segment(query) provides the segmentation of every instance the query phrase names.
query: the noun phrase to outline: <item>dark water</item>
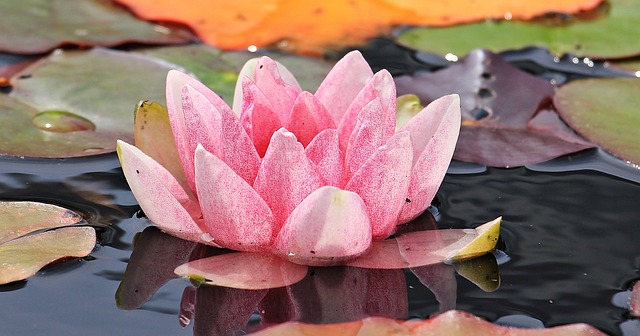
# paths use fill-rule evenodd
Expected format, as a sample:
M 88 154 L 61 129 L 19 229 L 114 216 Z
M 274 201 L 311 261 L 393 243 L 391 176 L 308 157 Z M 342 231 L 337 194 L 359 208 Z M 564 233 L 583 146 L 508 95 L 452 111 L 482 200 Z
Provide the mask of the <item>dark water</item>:
M 440 228 L 469 228 L 502 215 L 504 219 L 499 247 L 504 253 L 500 260 L 501 287 L 489 294 L 461 277 L 457 277 L 457 308 L 499 323 L 532 327 L 552 326 L 578 322 L 588 323 L 612 335 L 640 335 L 640 322 L 628 316 L 626 302 L 631 284 L 640 278 L 640 202 L 640 172 L 601 152 L 592 150 L 526 168 L 496 169 L 456 162 L 452 166 L 438 195 L 439 223 Z M 115 155 L 105 155 L 87 159 L 41 160 L 0 157 L 0 198 L 7 200 L 31 200 L 58 204 L 80 212 L 99 232 L 99 244 L 89 257 L 48 267 L 26 281 L 0 286 L 0 335 L 192 335 L 192 327 L 183 330 L 178 321 L 181 295 L 188 282 L 180 279 L 172 280 L 160 289 L 150 301 L 137 310 L 123 311 L 116 307 L 115 292 L 124 274 L 131 253 L 134 236 L 149 224 L 145 219 L 136 217 L 138 207 L 122 175 Z M 524 70 L 560 84 L 576 78 L 599 76 L 617 76 L 622 74 L 599 63 L 589 66 L 582 60 L 576 65 L 571 55 L 558 60 L 538 48 L 501 54 L 509 61 Z M 383 38 L 374 41 L 362 51 L 375 69 L 388 68 L 395 75 L 434 70 L 447 66 L 447 60 L 399 48 Z M 410 272 L 406 272 L 409 313 L 405 318 L 424 318 L 438 312 L 438 303 L 432 293 Z M 259 323 L 255 314 L 251 323 Z
M 458 277 L 457 308 L 491 320 L 513 325 L 550 326 L 579 322 L 589 323 L 612 335 L 622 335 L 619 324 L 629 320 L 623 294 L 639 276 L 640 262 L 640 235 L 638 197 L 640 193 L 640 184 L 604 173 L 584 170 L 572 171 L 567 163 L 564 172 L 537 172 L 527 168 L 497 169 L 454 163 L 438 195 L 441 228 L 468 228 L 502 215 L 504 219 L 500 247 L 508 256 L 507 261 L 500 265 L 501 285 L 497 291 L 487 294 L 465 279 Z M 191 334 L 190 328 L 184 329 L 178 323 L 180 297 L 188 282 L 180 279 L 173 280 L 159 290 L 152 300 L 136 311 L 123 311 L 116 308 L 114 295 L 127 265 L 134 235 L 148 225 L 147 220 L 136 218 L 137 205 L 122 176 L 114 154 L 87 160 L 23 160 L 5 157 L 0 163 L 0 197 L 4 199 L 46 201 L 63 205 L 81 212 L 99 231 L 99 244 L 89 258 L 49 267 L 27 280 L 0 287 L 0 335 L 168 335 Z M 407 289 L 409 301 L 409 317 L 426 317 L 438 311 L 438 304 L 432 293 L 407 271 Z M 632 330 L 627 335 L 640 332 L 635 321 L 627 322 Z M 631 169 L 625 172 L 631 177 L 638 172 Z M 579 162 L 583 152 L 570 161 Z

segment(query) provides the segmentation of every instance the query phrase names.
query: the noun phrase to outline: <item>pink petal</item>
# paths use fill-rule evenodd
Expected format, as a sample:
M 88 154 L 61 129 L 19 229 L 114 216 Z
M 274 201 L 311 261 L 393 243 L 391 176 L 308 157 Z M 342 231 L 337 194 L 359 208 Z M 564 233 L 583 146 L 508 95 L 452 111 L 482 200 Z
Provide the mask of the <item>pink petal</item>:
M 192 277 L 198 279 L 206 279 L 206 284 L 240 289 L 256 290 L 287 286 L 291 285 L 303 279 L 307 274 L 307 267 L 291 263 L 271 254 L 248 252 L 234 252 L 196 260 L 182 265 L 175 269 L 176 275 Z
M 410 132 L 413 148 L 413 169 L 407 198 L 411 202 L 406 202 L 397 223 L 405 223 L 415 218 L 426 209 L 433 199 L 443 179 L 453 155 L 460 128 L 461 117 L 459 95 L 448 95 L 434 101 L 409 121 L 401 130 Z
M 183 100 L 183 88 L 187 85 L 204 96 L 214 106 L 227 106 L 220 97 L 209 89 L 203 84 L 185 74 L 175 70 L 170 70 L 167 76 L 166 91 L 167 107 L 171 125 L 177 148 L 187 180 L 191 188 L 195 191 L 193 157 L 195 149 L 194 141 L 197 146 L 197 140 L 188 141 L 198 133 L 189 128 L 185 119 L 185 114 Z M 220 116 L 209 113 L 206 118 L 207 123 L 211 122 L 208 118 L 215 118 Z M 198 125 L 190 125 L 193 127 Z
M 368 64 L 364 59 L 359 51 L 352 51 L 339 60 L 321 84 L 315 94 L 319 101 L 325 106 L 332 117 L 336 125 L 339 124 L 345 112 L 352 103 L 355 98 L 373 74 Z
M 306 147 L 317 134 L 321 131 L 328 128 L 336 128 L 335 124 L 325 108 L 317 98 L 307 91 L 303 91 L 297 97 L 292 108 L 290 117 L 286 128 L 295 134 L 300 142 Z
M 245 77 L 243 81 L 243 93 L 242 112 L 240 116 L 241 123 L 251 139 L 260 157 L 263 157 L 265 153 L 273 133 L 283 126 L 268 99 L 257 87 L 250 79 Z
M 450 253 L 457 251 L 476 237 L 476 234 L 467 230 L 430 230 L 407 233 L 396 238 L 378 241 L 374 241 L 370 251 L 366 254 L 349 262 L 345 265 L 366 268 L 397 269 L 402 268 L 417 267 L 441 263 L 445 261 Z
M 345 112 L 338 126 L 340 133 L 341 149 L 345 150 L 347 143 L 351 138 L 360 118 L 361 110 L 372 101 L 379 97 L 382 111 L 380 121 L 384 143 L 395 133 L 396 117 L 396 93 L 395 84 L 391 75 L 388 71 L 382 70 L 374 75 L 366 84 L 354 99 L 352 103 Z
M 287 123 L 293 104 L 301 90 L 286 83 L 280 74 L 277 64 L 271 59 L 267 57 L 261 57 L 255 67 L 254 81 L 256 85 L 269 100 L 283 125 Z
M 338 130 L 334 129 L 326 129 L 318 134 L 309 144 L 305 150 L 307 156 L 316 166 L 320 174 L 328 185 L 337 186 L 341 183 L 343 171 L 343 155 L 339 148 Z
M 347 182 L 359 168 L 375 153 L 378 148 L 384 144 L 382 128 L 382 109 L 380 99 L 376 98 L 362 108 L 359 114 L 356 126 L 350 137 L 348 145 L 345 154 L 345 173 L 343 177 Z
M 454 267 L 441 263 L 435 264 L 412 268 L 411 270 L 416 276 L 422 284 L 426 286 L 434 295 L 439 304 L 439 312 L 444 312 L 450 310 L 455 309 L 457 296 L 457 284 Z
M 254 58 L 247 61 L 244 65 L 239 73 L 234 92 L 234 96 L 232 108 L 234 112 L 237 116 L 241 116 L 243 109 L 244 98 L 245 94 L 244 89 L 244 83 L 246 79 L 253 81 L 255 72 L 255 68 L 258 62 L 258 58 Z
M 253 183 L 259 167 L 260 159 L 254 147 L 252 142 L 237 118 L 233 113 L 224 103 L 220 108 L 216 108 L 205 96 L 187 84 L 183 88 L 183 106 L 189 152 L 193 155 L 198 145 L 202 145 L 206 150 L 217 156 L 230 166 L 234 171 L 249 183 Z
M 356 172 L 347 184 L 345 189 L 355 192 L 361 196 L 365 203 L 371 220 L 372 230 L 374 239 L 384 239 L 395 231 L 398 216 L 405 201 L 405 197 L 409 186 L 409 179 L 411 172 L 412 152 L 411 141 L 408 132 L 400 132 L 393 137 L 383 146 L 378 148 L 371 158 Z
M 275 225 L 274 230 L 278 231 L 295 207 L 312 192 L 324 185 L 324 181 L 312 162 L 307 157 L 303 147 L 297 140 L 294 134 L 282 128 L 273 135 L 254 184 L 254 188 L 270 207 L 275 218 Z
M 307 265 L 323 266 L 339 264 L 362 254 L 369 248 L 371 241 L 371 227 L 364 202 L 357 194 L 330 186 L 325 186 L 313 192 L 300 203 L 291 214 L 283 226 L 274 243 L 273 247 L 276 252 L 292 262 Z
M 195 312 L 196 300 L 196 293 L 197 289 L 191 286 L 187 286 L 184 290 L 181 298 L 180 307 L 179 317 L 178 317 L 180 325 L 184 328 L 188 326 L 192 320 Z
M 198 195 L 206 226 L 206 231 L 214 241 L 222 246 L 236 250 L 249 251 L 263 250 L 271 244 L 277 232 L 274 228 L 274 219 L 271 211 L 265 202 L 247 182 L 216 156 L 206 151 L 202 146 L 198 146 L 195 156 L 196 172 L 195 176 Z
M 164 168 L 137 148 L 122 141 L 118 141 L 117 150 L 124 174 L 134 195 L 147 216 L 154 224 L 167 233 L 180 238 L 216 246 L 215 244 L 203 239 L 203 232 L 200 227 L 203 223 L 197 223 L 194 219 L 200 217 L 200 210 L 197 202 L 188 198 L 187 194 L 180 186 L 176 179 Z

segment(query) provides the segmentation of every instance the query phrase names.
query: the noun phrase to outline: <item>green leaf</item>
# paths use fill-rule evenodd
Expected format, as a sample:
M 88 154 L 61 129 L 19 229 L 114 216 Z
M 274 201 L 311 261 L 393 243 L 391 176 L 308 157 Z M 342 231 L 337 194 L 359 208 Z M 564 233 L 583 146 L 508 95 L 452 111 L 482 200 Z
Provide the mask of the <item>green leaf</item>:
M 590 79 L 574 81 L 559 88 L 554 98 L 554 104 L 562 118 L 575 130 L 583 136 L 619 158 L 640 165 L 640 114 L 638 110 L 640 103 L 640 78 L 608 78 L 606 79 Z
M 46 157 L 74 157 L 114 152 L 116 139 L 122 139 L 129 142 L 133 141 L 133 112 L 137 102 L 146 99 L 164 103 L 166 74 L 170 69 L 178 67 L 156 59 L 141 55 L 103 49 L 95 49 L 88 51 L 74 51 L 56 52 L 16 74 L 10 79 L 13 89 L 9 95 L 0 95 L 0 145 L 0 153 L 21 156 Z
M 495 52 L 522 48 L 533 45 L 547 47 L 555 54 L 571 53 L 581 57 L 586 56 L 593 58 L 619 58 L 640 54 L 640 39 L 632 37 L 640 35 L 640 27 L 637 23 L 637 19 L 640 15 L 640 2 L 633 0 L 611 0 L 611 9 L 607 15 L 593 20 L 572 22 L 565 25 L 556 26 L 515 21 L 489 21 L 443 28 L 418 28 L 406 31 L 398 37 L 398 42 L 409 47 L 442 55 L 451 54 L 461 56 L 477 48 L 485 48 Z
M 0 50 L 15 53 L 43 53 L 58 46 L 69 43 L 84 46 L 98 45 L 103 46 L 115 46 L 126 42 L 159 43 L 179 43 L 194 39 L 192 34 L 185 29 L 162 26 L 141 20 L 137 18 L 125 9 L 106 0 L 59 1 L 43 0 L 2 0 L 0 4 L 0 12 L 2 16 L 0 23 Z
M 153 56 L 184 67 L 197 76 L 199 80 L 219 95 L 231 106 L 238 74 L 245 62 L 252 58 L 266 55 L 283 64 L 293 73 L 303 89 L 314 92 L 332 67 L 332 63 L 313 58 L 269 52 L 262 52 L 254 53 L 246 51 L 232 52 L 224 51 L 208 46 L 200 44 L 193 45 L 144 49 L 138 52 L 143 54 Z
M 33 275 L 44 266 L 54 261 L 67 257 L 83 257 L 89 254 L 95 245 L 97 235 L 92 227 L 70 227 L 60 228 L 56 230 L 36 233 L 31 232 L 78 223 L 82 218 L 77 214 L 64 208 L 52 205 L 34 202 L 0 202 L 0 284 L 23 280 Z M 16 238 L 28 233 L 32 234 L 18 238 Z

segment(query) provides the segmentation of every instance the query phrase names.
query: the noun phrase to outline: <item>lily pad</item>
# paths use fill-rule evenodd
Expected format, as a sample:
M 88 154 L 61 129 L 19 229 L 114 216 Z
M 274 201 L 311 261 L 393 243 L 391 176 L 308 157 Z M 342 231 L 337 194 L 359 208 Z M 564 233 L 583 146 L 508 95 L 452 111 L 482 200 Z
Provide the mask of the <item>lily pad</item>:
M 514 17 L 527 18 L 551 11 L 570 12 L 593 8 L 602 0 L 559 0 L 551 2 L 539 2 L 523 0 L 494 1 L 455 0 L 430 2 L 410 1 L 336 1 L 314 2 L 295 0 L 274 0 L 262 1 L 258 7 L 254 1 L 195 0 L 178 2 L 168 0 L 116 0 L 128 6 L 140 16 L 146 19 L 179 22 L 189 25 L 206 43 L 225 49 L 244 50 L 251 46 L 263 47 L 273 47 L 288 51 L 321 54 L 327 48 L 339 49 L 349 45 L 361 43 L 367 39 L 385 33 L 394 25 L 442 25 L 503 17 L 507 11 Z
M 550 104 L 554 91 L 553 86 L 548 82 L 521 71 L 510 65 L 497 55 L 485 50 L 475 50 L 461 61 L 442 70 L 431 73 L 417 74 L 413 77 L 403 76 L 396 78 L 398 94 L 416 94 L 425 105 L 441 96 L 453 93 L 459 94 L 461 99 L 462 127 L 453 159 L 493 166 L 518 166 L 546 161 L 562 155 L 593 147 L 594 145 L 579 137 L 560 120 L 557 114 L 544 108 Z
M 583 324 L 575 324 L 544 329 L 526 329 L 495 325 L 471 314 L 455 310 L 451 310 L 428 320 L 418 321 L 399 321 L 378 317 L 372 317 L 357 321 L 338 324 L 315 325 L 296 322 L 289 322 L 254 333 L 255 336 L 288 335 L 292 336 L 313 335 L 317 336 L 328 335 L 342 335 L 347 336 L 354 335 L 437 335 L 460 336 L 473 335 L 482 336 L 486 335 L 523 336 L 602 336 L 606 335 L 593 327 Z
M 554 103 L 559 113 L 566 122 L 581 135 L 597 144 L 607 151 L 624 160 L 640 166 L 640 114 L 638 110 L 640 103 L 640 78 L 609 78 L 607 79 L 589 79 L 570 82 L 559 89 L 554 98 Z
M 60 1 L 56 0 L 2 0 L 0 4 L 0 12 L 2 16 L 0 23 L 0 51 L 33 54 L 46 52 L 58 46 L 69 44 L 73 44 L 81 46 L 113 46 L 129 42 L 137 42 L 154 44 L 181 43 L 193 39 L 192 33 L 183 28 L 164 26 L 140 20 L 124 9 L 107 0 Z
M 70 157 L 100 154 L 114 151 L 116 139 L 133 141 L 133 112 L 136 102 L 142 99 L 164 102 L 165 80 L 168 70 L 180 67 L 147 56 L 102 49 L 87 51 L 59 51 L 19 72 L 10 79 L 13 89 L 9 95 L 0 95 L 0 145 L 0 153 L 21 156 L 46 157 Z
M 581 57 L 602 58 L 621 58 L 640 54 L 640 40 L 628 37 L 640 35 L 640 29 L 636 21 L 640 13 L 640 2 L 633 0 L 610 0 L 610 11 L 605 15 L 597 19 L 582 21 L 578 20 L 562 25 L 550 25 L 517 21 L 489 21 L 444 28 L 418 28 L 409 30 L 399 35 L 397 42 L 412 48 L 440 54 L 464 55 L 476 48 L 486 48 L 496 52 L 527 47 L 533 45 L 546 47 L 556 54 L 571 53 Z
M 316 58 L 299 56 L 263 51 L 256 52 L 240 51 L 224 51 L 202 44 L 143 49 L 136 52 L 155 57 L 182 66 L 197 76 L 199 80 L 219 95 L 231 106 L 238 74 L 246 62 L 250 59 L 262 56 L 268 56 L 286 66 L 287 69 L 296 74 L 296 78 L 302 89 L 313 92 L 317 89 L 323 79 L 333 67 L 333 63 Z
M 67 257 L 83 257 L 89 254 L 95 245 L 96 239 L 95 229 L 89 227 L 66 227 L 51 231 L 42 232 L 24 236 L 23 235 L 36 231 L 74 224 L 81 220 L 80 216 L 69 210 L 57 206 L 33 202 L 0 202 L 0 284 L 23 280 L 33 275 L 44 266 L 59 259 Z

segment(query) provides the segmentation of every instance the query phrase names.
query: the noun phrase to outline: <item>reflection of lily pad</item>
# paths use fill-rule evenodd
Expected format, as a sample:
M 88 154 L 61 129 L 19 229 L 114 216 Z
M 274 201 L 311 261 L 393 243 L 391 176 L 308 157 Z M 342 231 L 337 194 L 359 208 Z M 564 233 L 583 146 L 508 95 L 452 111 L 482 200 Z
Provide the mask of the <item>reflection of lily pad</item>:
M 519 49 L 533 45 L 547 46 L 552 52 L 559 54 L 568 53 L 596 58 L 616 58 L 640 54 L 640 39 L 632 38 L 640 34 L 640 28 L 637 19 L 640 15 L 640 2 L 635 0 L 610 0 L 611 8 L 609 13 L 601 18 L 587 21 L 576 21 L 566 25 L 556 26 L 514 21 L 489 21 L 444 28 L 418 28 L 407 31 L 401 34 L 398 39 L 400 43 L 410 47 L 443 55 L 450 53 L 457 55 L 464 55 L 476 48 L 486 48 L 496 52 L 511 49 Z
M 482 50 L 475 50 L 461 61 L 442 70 L 431 73 L 417 74 L 413 77 L 403 76 L 396 78 L 398 94 L 416 94 L 425 105 L 441 96 L 453 93 L 459 94 L 461 99 L 462 127 L 454 156 L 457 160 L 484 164 L 492 166 L 516 166 L 546 161 L 562 155 L 593 147 L 593 145 L 575 135 L 573 131 L 566 127 L 555 113 L 542 109 L 549 103 L 554 92 L 553 86 L 549 82 L 518 70 L 493 53 Z
M 115 151 L 115 139 L 133 140 L 133 111 L 137 102 L 142 99 L 164 102 L 165 78 L 169 69 L 176 67 L 162 61 L 141 55 L 101 49 L 88 51 L 73 51 L 57 52 L 19 72 L 10 80 L 13 89 L 9 95 L 0 95 L 0 145 L 0 153 L 13 155 L 43 157 L 67 157 L 91 155 Z
M 253 53 L 245 51 L 232 52 L 224 51 L 205 45 L 198 44 L 193 45 L 143 49 L 141 53 L 162 59 L 184 67 L 196 75 L 201 81 L 215 92 L 223 97 L 228 104 L 232 104 L 233 95 L 238 75 L 244 64 L 249 59 L 266 55 L 285 65 L 291 72 L 296 74 L 296 79 L 304 90 L 315 91 L 322 80 L 331 69 L 332 63 L 314 58 L 282 54 L 283 53 L 263 52 Z
M 2 0 L 0 4 L 0 12 L 2 16 L 0 23 L 0 50 L 16 53 L 43 53 L 57 46 L 70 43 L 84 46 L 91 45 L 111 46 L 128 42 L 159 43 L 172 43 L 183 42 L 193 37 L 186 29 L 170 28 L 143 21 L 136 18 L 124 9 L 107 0 L 62 1 L 54 0 Z
M 608 79 L 590 79 L 575 81 L 561 87 L 554 97 L 554 103 L 562 118 L 576 131 L 611 153 L 627 161 L 640 165 L 640 115 L 639 111 L 640 101 L 640 79 L 634 78 L 612 78 Z
M 67 227 L 17 238 L 31 232 L 74 224 L 81 220 L 80 216 L 71 211 L 57 206 L 32 202 L 0 202 L 0 284 L 26 279 L 34 274 L 42 267 L 56 260 L 67 257 L 84 257 L 92 251 L 96 240 L 95 230 L 90 227 Z

